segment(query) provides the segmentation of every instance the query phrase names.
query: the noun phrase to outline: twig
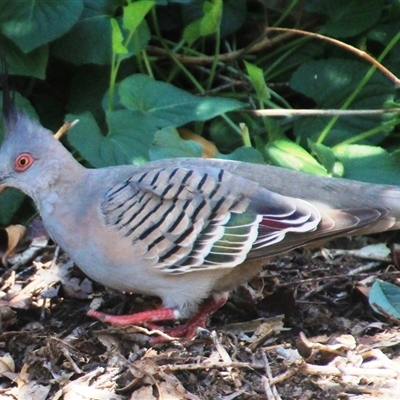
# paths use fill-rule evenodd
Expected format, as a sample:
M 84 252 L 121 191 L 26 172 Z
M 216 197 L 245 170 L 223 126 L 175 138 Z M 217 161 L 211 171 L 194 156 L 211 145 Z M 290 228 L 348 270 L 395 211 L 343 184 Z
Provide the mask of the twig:
M 194 364 L 195 363 L 176 365 L 171 364 L 160 366 L 160 369 L 164 370 L 173 371 L 198 370 L 204 369 L 206 370 L 214 368 L 216 369 L 237 368 L 242 368 L 258 370 L 264 370 L 265 366 L 261 364 L 241 362 L 231 362 L 219 362 L 211 363 L 209 362 Z
M 372 303 L 372 306 L 376 308 L 379 312 L 381 314 L 386 318 L 390 320 L 389 321 L 398 326 L 400 326 L 400 320 L 389 314 L 380 306 L 376 303 Z
M 394 370 L 375 368 L 371 368 L 371 369 L 349 366 L 344 367 L 339 369 L 338 367 L 332 366 L 315 365 L 304 363 L 301 367 L 300 372 L 312 375 L 317 375 L 322 376 L 327 375 L 340 376 L 344 375 L 353 376 L 378 377 L 385 378 L 398 378 L 399 374 Z
M 383 353 L 380 349 L 373 349 L 362 353 L 363 360 L 364 359 L 371 358 L 371 357 L 375 358 L 381 362 L 384 367 L 390 368 L 400 374 L 400 365 L 387 357 L 387 355 Z
M 250 114 L 258 116 L 289 116 L 294 115 L 307 116 L 311 115 L 324 116 L 328 116 L 341 115 L 345 116 L 358 115 L 379 115 L 391 113 L 400 114 L 400 108 L 391 108 L 389 109 L 370 109 L 352 110 L 330 109 L 282 109 L 248 110 L 240 110 L 240 112 L 250 113 Z
M 298 368 L 291 368 L 289 369 L 283 373 L 275 377 L 270 380 L 270 385 L 275 385 L 284 381 L 299 373 L 299 372 Z
M 164 338 L 168 341 L 173 341 L 177 339 L 178 338 L 172 337 L 163 331 L 156 329 L 152 329 L 150 330 L 146 328 L 141 326 L 134 325 L 130 327 L 133 328 L 134 328 L 136 332 L 142 333 L 148 336 L 158 335 Z
M 264 389 L 266 393 L 268 400 L 281 400 L 281 398 L 274 384 L 270 384 L 273 378 L 272 372 L 265 352 L 261 350 L 261 357 L 265 366 L 266 376 L 263 376 L 262 379 L 264 385 Z
M 297 32 L 288 32 L 273 38 L 264 38 L 253 45 L 245 47 L 245 48 L 227 53 L 220 54 L 217 58 L 219 62 L 229 62 L 245 54 L 257 52 L 267 47 L 272 46 L 297 34 Z M 215 60 L 215 56 L 190 56 L 174 53 L 174 56 L 183 64 L 207 65 L 212 64 Z M 146 48 L 147 53 L 160 56 L 171 57 L 170 53 L 166 50 L 156 46 L 148 45 Z
M 211 334 L 211 338 L 216 349 L 220 356 L 223 361 L 224 362 L 228 363 L 232 363 L 232 360 L 225 348 L 223 347 L 218 338 L 216 331 L 212 331 Z M 238 388 L 242 386 L 242 384 L 238 376 L 238 375 L 237 371 L 234 371 L 232 367 L 228 367 L 227 370 L 231 377 L 237 389 Z
M 71 356 L 67 348 L 65 347 L 63 347 L 62 350 L 62 352 L 66 358 L 69 362 L 74 371 L 78 374 L 80 374 L 83 372 L 77 365 Z

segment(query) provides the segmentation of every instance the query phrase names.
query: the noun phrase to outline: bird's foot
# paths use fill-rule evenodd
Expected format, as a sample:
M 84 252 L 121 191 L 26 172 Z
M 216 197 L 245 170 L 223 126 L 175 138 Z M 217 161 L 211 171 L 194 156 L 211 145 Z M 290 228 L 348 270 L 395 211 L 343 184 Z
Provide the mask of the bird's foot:
M 202 306 L 196 314 L 185 323 L 173 328 L 165 328 L 154 323 L 158 321 L 176 320 L 179 319 L 179 311 L 172 308 L 164 308 L 156 310 L 151 310 L 129 315 L 112 315 L 104 313 L 91 309 L 87 313 L 88 316 L 110 324 L 122 326 L 131 325 L 139 325 L 147 327 L 153 330 L 159 330 L 172 338 L 179 338 L 185 340 L 192 340 L 196 335 L 197 328 L 204 328 L 209 317 L 211 315 L 225 304 L 227 300 L 227 296 L 223 295 L 216 297 L 210 297 Z M 151 345 L 167 342 L 170 340 L 165 336 L 159 336 L 150 338 Z
M 171 337 L 178 338 L 185 340 L 192 340 L 196 336 L 197 328 L 206 328 L 206 323 L 208 319 L 211 315 L 225 304 L 227 300 L 227 296 L 223 296 L 216 299 L 217 298 L 212 297 L 208 299 L 194 316 L 190 318 L 187 322 L 180 325 L 174 328 L 168 329 L 164 329 L 164 333 Z M 151 345 L 162 343 L 169 341 L 164 337 L 160 336 L 158 337 L 152 337 L 150 340 Z

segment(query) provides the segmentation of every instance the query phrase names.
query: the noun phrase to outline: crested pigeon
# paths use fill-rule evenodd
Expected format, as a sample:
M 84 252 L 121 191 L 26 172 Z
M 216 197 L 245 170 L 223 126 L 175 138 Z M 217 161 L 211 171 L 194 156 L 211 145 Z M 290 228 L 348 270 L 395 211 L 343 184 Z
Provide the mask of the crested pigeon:
M 158 328 L 157 321 L 191 318 L 187 323 L 167 331 L 172 336 L 193 337 L 196 326 L 204 326 L 207 316 L 224 304 L 230 290 L 253 277 L 269 257 L 281 254 L 307 244 L 343 235 L 369 233 L 398 228 L 400 223 L 400 189 L 392 186 L 370 184 L 340 179 L 319 177 L 271 166 L 213 159 L 172 159 L 152 162 L 139 166 L 129 165 L 87 170 L 69 152 L 48 130 L 15 108 L 5 85 L 3 89 L 3 115 L 5 136 L 0 151 L 0 186 L 17 187 L 33 199 L 51 237 L 90 278 L 114 289 L 157 296 L 162 299 L 164 308 L 130 315 L 114 316 L 90 309 L 88 315 L 113 324 L 140 324 Z

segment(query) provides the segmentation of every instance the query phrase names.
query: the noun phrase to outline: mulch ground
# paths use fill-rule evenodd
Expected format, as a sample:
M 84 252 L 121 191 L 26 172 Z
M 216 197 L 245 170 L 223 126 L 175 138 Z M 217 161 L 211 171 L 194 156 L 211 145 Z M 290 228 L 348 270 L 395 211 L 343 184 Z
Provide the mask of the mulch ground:
M 75 265 L 44 234 L 30 234 L 29 242 L 1 269 L 0 312 L 0 399 L 75 399 L 225 399 L 341 399 L 400 398 L 400 328 L 397 321 L 376 315 L 368 303 L 368 289 L 376 278 L 396 283 L 400 272 L 389 262 L 356 256 L 358 250 L 369 244 L 396 241 L 396 234 L 338 240 L 321 249 L 299 250 L 268 262 L 257 277 L 231 294 L 229 302 L 211 318 L 207 330 L 201 331 L 195 340 L 184 343 L 177 341 L 151 347 L 146 346 L 147 339 L 152 333 L 143 328 L 116 328 L 88 318 L 85 313 L 88 308 L 101 306 L 102 311 L 113 313 L 136 312 L 159 306 L 159 299 L 110 291 L 85 277 Z

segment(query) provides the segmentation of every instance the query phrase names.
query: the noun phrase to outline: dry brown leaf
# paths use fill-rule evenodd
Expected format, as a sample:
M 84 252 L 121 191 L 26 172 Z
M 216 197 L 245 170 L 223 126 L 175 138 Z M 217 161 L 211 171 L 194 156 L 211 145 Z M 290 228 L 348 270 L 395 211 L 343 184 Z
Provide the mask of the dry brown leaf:
M 14 360 L 10 354 L 8 352 L 1 357 L 0 358 L 0 376 L 2 376 L 6 377 L 11 380 L 15 380 L 18 376 L 18 375 L 15 371 L 15 365 Z
M 98 367 L 98 368 L 70 382 L 59 390 L 52 399 L 55 400 L 90 400 L 94 399 L 99 400 L 122 400 L 123 397 L 114 393 L 114 383 L 111 379 L 112 373 L 107 372 L 104 368 Z M 105 384 L 108 387 L 104 387 Z
M 149 359 L 134 361 L 136 362 L 130 364 L 130 370 L 133 376 L 139 378 L 143 378 L 143 383 L 147 384 L 136 390 L 130 399 L 153 399 L 153 397 L 147 397 L 143 396 L 141 391 L 138 395 L 134 394 L 139 391 L 144 387 L 144 391 L 147 393 L 153 393 L 153 388 L 150 392 L 151 385 L 155 385 L 159 394 L 158 399 L 167 400 L 200 400 L 197 396 L 187 391 L 176 377 L 175 375 L 165 372 L 153 361 Z
M 10 322 L 14 319 L 16 315 L 15 311 L 11 309 L 11 305 L 13 307 L 15 306 L 4 300 L 0 300 L 0 323 L 3 324 L 6 322 Z
M 215 144 L 190 130 L 185 128 L 179 128 L 178 131 L 182 139 L 187 140 L 192 140 L 201 145 L 202 149 L 202 158 L 213 158 L 217 156 L 218 150 Z
M 0 250 L 1 260 L 3 265 L 7 266 L 7 258 L 14 254 L 16 248 L 21 241 L 25 234 L 26 228 L 22 225 L 11 225 L 6 228 L 0 228 Z
M 250 339 L 251 343 L 248 347 L 252 350 L 254 350 L 259 346 L 270 336 L 274 333 L 283 329 L 283 320 L 284 316 L 283 315 L 274 317 L 259 325 L 254 334 L 252 338 Z
M 154 398 L 153 391 L 153 387 L 148 385 L 144 386 L 143 386 L 139 389 L 133 392 L 131 396 L 130 400 L 144 400 L 142 399 L 151 400 L 157 400 L 155 396 Z
M 51 388 L 51 385 L 44 386 L 40 384 L 36 381 L 32 379 L 32 378 L 28 372 L 29 366 L 28 364 L 24 364 L 19 375 L 17 380 L 18 388 L 17 396 L 18 400 L 29 400 L 33 399 L 38 400 L 45 400 Z

